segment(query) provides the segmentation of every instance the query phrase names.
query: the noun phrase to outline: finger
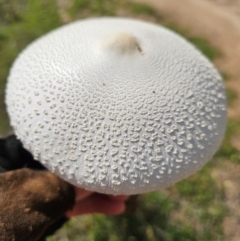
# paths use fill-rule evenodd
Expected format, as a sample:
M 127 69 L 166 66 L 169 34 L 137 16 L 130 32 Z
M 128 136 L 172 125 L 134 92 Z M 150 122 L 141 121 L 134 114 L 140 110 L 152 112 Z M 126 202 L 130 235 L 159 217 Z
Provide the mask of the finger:
M 125 201 L 129 199 L 129 196 L 121 195 L 116 196 L 112 195 L 109 195 L 109 198 L 113 200 Z
M 86 198 L 94 194 L 93 193 L 93 192 L 80 188 L 75 188 L 76 198 L 76 202 L 81 201 L 81 200 Z
M 125 205 L 124 201 L 114 200 L 105 195 L 99 194 L 94 194 L 89 197 L 83 200 L 78 202 L 74 207 L 73 210 L 67 212 L 67 217 L 71 217 L 84 214 L 96 213 L 100 213 L 110 215 L 116 215 L 122 213 L 125 209 Z

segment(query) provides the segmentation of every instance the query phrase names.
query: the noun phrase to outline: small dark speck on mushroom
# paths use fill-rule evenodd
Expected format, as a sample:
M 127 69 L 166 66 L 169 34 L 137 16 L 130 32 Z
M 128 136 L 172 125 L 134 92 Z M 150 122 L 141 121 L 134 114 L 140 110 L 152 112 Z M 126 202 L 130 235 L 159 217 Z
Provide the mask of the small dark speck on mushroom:
M 157 92 L 153 91 L 154 94 Z
M 142 49 L 138 44 L 137 48 L 141 55 L 142 54 L 143 55 L 144 54 Z
M 105 86 L 105 83 L 103 83 L 103 86 Z

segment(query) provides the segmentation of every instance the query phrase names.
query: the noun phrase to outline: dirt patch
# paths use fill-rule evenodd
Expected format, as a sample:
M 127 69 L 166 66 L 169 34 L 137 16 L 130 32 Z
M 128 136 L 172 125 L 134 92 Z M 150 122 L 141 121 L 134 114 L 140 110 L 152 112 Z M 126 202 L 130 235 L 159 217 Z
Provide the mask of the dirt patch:
M 72 2 L 69 0 L 56 0 L 56 1 L 58 8 L 58 12 L 61 19 L 64 24 L 68 23 L 72 21 L 72 19 L 69 13 L 68 14 L 68 9 L 72 6 Z
M 229 9 L 232 13 L 240 16 L 240 1 L 238 0 L 208 0 L 214 3 L 222 6 Z

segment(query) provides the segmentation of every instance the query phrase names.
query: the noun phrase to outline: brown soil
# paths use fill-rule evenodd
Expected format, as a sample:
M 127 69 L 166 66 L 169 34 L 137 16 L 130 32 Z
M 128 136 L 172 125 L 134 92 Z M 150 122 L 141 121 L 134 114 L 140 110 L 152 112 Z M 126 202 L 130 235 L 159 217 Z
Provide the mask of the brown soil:
M 205 38 L 214 46 L 215 46 L 222 51 L 222 56 L 215 61 L 216 67 L 230 76 L 230 80 L 226 82 L 227 87 L 236 91 L 238 95 L 238 97 L 232 107 L 229 108 L 229 117 L 240 119 L 240 0 L 180 0 L 133 0 L 133 1 L 146 4 L 151 5 L 168 21 L 190 30 L 192 34 L 201 36 Z M 223 223 L 224 237 L 224 241 L 240 241 L 240 192 L 240 167 L 236 165 L 226 162 L 223 168 L 214 170 L 212 174 L 218 184 L 223 187 L 226 200 L 225 205 L 230 210 L 230 216 L 226 217 Z M 238 136 L 234 138 L 236 147 L 240 147 L 240 137 Z

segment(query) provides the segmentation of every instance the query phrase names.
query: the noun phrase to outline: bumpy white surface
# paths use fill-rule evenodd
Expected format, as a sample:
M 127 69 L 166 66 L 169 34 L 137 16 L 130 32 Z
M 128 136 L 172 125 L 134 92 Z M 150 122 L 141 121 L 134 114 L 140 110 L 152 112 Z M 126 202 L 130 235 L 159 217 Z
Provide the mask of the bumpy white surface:
M 226 123 L 226 99 L 222 81 L 217 71 L 196 49 L 179 36 L 159 26 L 135 20 L 112 18 L 103 18 L 75 22 L 60 28 L 46 35 L 34 42 L 22 52 L 12 67 L 8 81 L 6 96 L 7 107 L 15 132 L 28 150 L 49 169 L 75 185 L 98 192 L 114 194 L 136 194 L 158 189 L 168 186 L 190 175 L 203 166 L 213 155 L 222 140 Z

